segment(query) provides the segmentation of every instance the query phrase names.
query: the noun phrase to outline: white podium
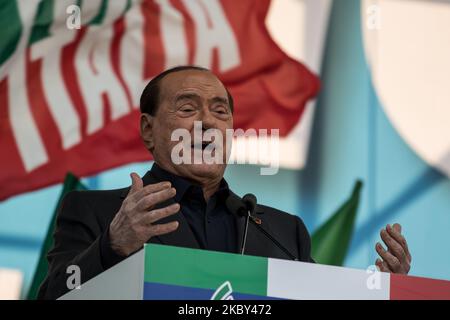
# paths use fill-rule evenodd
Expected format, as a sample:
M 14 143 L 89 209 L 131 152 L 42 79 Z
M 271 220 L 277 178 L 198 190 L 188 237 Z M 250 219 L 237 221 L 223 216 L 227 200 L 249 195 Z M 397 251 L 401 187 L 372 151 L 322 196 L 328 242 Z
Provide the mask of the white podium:
M 389 274 L 371 270 L 362 270 L 276 259 L 150 244 L 137 253 L 108 270 L 61 297 L 62 300 L 85 299 L 182 300 L 211 299 L 215 300 L 246 299 L 336 299 L 341 300 L 354 299 L 358 300 L 419 299 L 450 299 L 450 281 Z

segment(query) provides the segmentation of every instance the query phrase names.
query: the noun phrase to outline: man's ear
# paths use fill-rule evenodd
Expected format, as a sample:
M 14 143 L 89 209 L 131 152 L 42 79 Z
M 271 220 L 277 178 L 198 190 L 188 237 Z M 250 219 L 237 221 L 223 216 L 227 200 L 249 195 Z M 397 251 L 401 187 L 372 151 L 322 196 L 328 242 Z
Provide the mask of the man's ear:
M 154 148 L 153 126 L 154 122 L 154 117 L 149 114 L 145 113 L 142 113 L 140 119 L 140 130 L 141 136 L 145 145 L 150 152 L 152 152 Z

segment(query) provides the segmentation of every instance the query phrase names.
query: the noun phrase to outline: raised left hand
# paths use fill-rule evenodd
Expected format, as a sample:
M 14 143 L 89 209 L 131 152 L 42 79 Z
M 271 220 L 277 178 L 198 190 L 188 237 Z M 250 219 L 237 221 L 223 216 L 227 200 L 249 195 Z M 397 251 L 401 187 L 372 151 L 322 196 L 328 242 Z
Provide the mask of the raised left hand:
M 382 259 L 378 258 L 375 263 L 380 271 L 385 272 L 403 274 L 408 274 L 412 258 L 411 257 L 406 240 L 401 233 L 401 225 L 396 223 L 392 227 L 388 224 L 385 229 L 383 228 L 380 233 L 381 238 L 387 247 L 387 251 L 378 241 L 375 248 L 377 252 Z

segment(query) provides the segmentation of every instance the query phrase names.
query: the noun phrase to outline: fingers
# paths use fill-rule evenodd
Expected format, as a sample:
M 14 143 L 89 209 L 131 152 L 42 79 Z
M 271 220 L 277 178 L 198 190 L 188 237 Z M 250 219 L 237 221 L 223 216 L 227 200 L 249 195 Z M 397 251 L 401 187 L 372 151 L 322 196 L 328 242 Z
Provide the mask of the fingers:
M 404 248 L 398 243 L 396 239 L 394 239 L 385 229 L 381 229 L 380 235 L 383 241 L 386 245 L 387 246 L 388 252 L 392 253 L 400 262 L 406 262 L 407 258 Z
M 175 188 L 171 188 L 167 189 L 163 189 L 157 192 L 152 193 L 145 196 L 138 201 L 136 205 L 136 209 L 139 211 L 146 211 L 158 204 L 175 196 L 176 192 Z
M 173 222 L 162 224 L 156 224 L 151 226 L 150 229 L 151 236 L 157 236 L 169 233 L 174 231 L 178 228 L 179 224 L 178 221 L 171 221 Z
M 139 190 L 130 195 L 132 201 L 138 201 L 142 199 L 144 197 L 151 194 L 165 189 L 169 189 L 171 187 L 171 183 L 167 181 L 163 181 L 165 182 L 161 182 L 154 184 L 150 184 L 145 186 Z
M 387 250 L 379 243 L 376 244 L 376 250 L 382 259 L 383 260 L 377 259 L 376 264 L 381 271 L 391 272 L 405 274 L 409 272 L 410 268 L 411 256 L 405 239 L 401 233 L 401 224 L 394 224 L 392 227 L 388 224 L 385 229 L 381 230 L 380 234 L 383 241 L 387 245 Z
M 398 224 L 394 224 L 391 228 L 389 224 L 388 224 L 386 229 L 390 236 L 396 240 L 402 247 L 404 251 L 409 262 L 411 262 L 412 258 L 408 247 L 407 242 L 403 235 L 401 235 L 401 226 Z
M 131 180 L 132 180 L 132 184 L 130 189 L 129 194 L 133 193 L 143 188 L 143 182 L 139 175 L 134 172 L 130 174 Z
M 392 272 L 396 272 L 396 273 L 401 271 L 401 264 L 399 260 L 399 259 L 389 252 L 384 249 L 380 243 L 376 243 L 376 250 L 377 252 L 387 265 Z
M 389 272 L 387 273 L 391 272 L 386 262 L 382 261 L 381 259 L 377 258 L 375 264 L 378 268 L 379 271 L 384 272 Z
M 164 208 L 157 209 L 146 213 L 142 218 L 141 222 L 148 225 L 156 222 L 164 218 L 174 214 L 178 212 L 180 209 L 180 205 L 177 203 L 171 205 Z

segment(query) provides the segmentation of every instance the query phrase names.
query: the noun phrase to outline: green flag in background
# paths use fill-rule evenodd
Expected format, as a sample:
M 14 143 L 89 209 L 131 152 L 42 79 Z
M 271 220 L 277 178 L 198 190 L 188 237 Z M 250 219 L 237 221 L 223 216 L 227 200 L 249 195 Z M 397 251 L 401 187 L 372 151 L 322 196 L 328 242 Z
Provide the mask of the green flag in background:
M 41 250 L 39 259 L 38 263 L 31 285 L 30 289 L 28 293 L 27 299 L 32 300 L 36 300 L 40 284 L 42 283 L 47 273 L 48 269 L 48 265 L 46 256 L 48 252 L 53 245 L 53 236 L 55 225 L 57 213 L 59 207 L 62 200 L 67 193 L 74 190 L 85 190 L 86 188 L 80 181 L 77 177 L 70 173 L 68 173 L 65 178 L 63 186 L 63 189 L 59 198 L 54 212 Z
M 312 256 L 317 263 L 331 265 L 342 266 L 347 253 L 353 231 L 359 200 L 360 192 L 362 185 L 362 181 L 357 181 L 354 187 L 350 198 L 338 209 L 336 213 L 319 228 L 312 236 Z

